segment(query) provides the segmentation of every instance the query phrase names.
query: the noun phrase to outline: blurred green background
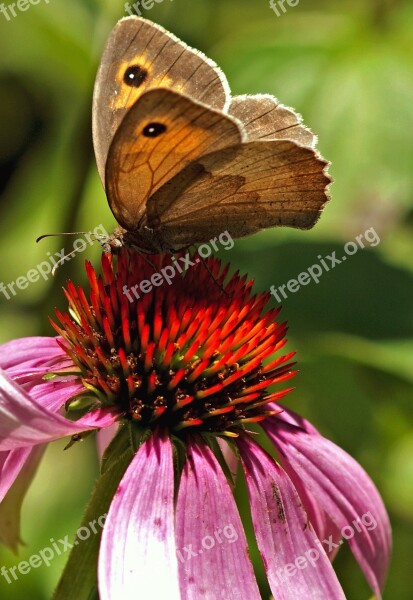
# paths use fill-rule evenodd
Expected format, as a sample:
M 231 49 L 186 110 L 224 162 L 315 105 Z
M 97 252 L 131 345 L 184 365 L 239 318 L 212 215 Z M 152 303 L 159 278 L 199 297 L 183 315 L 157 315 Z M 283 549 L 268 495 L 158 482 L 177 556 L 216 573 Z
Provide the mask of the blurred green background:
M 216 60 L 228 77 L 233 93 L 271 93 L 303 114 L 304 120 L 319 136 L 319 149 L 332 162 L 333 198 L 313 231 L 273 230 L 237 242 L 232 251 L 220 253 L 222 258 L 255 278 L 257 291 L 280 286 L 335 249 L 341 257 L 343 244 L 373 226 L 381 241 L 375 248 L 364 249 L 322 277 L 318 285 L 312 283 L 284 300 L 283 315 L 290 323 L 290 347 L 296 349 L 301 370 L 288 404 L 313 422 L 328 437 L 351 453 L 370 473 L 385 499 L 394 529 L 394 554 L 384 599 L 412 600 L 413 500 L 413 430 L 412 426 L 413 338 L 413 6 L 410 0 L 302 0 L 278 18 L 265 0 L 166 0 L 144 14 Z M 97 65 L 104 41 L 117 19 L 125 15 L 123 2 L 116 0 L 44 0 L 9 21 L 0 12 L 0 282 L 12 282 L 65 245 L 70 251 L 72 241 L 54 237 L 36 246 L 35 238 L 44 232 L 90 230 L 102 223 L 110 232 L 115 225 L 98 178 L 91 142 L 91 96 Z M 23 508 L 23 537 L 26 543 L 19 558 L 0 548 L 0 565 L 12 566 L 43 548 L 51 539 L 74 535 L 99 467 L 93 443 L 85 442 L 63 453 L 63 442 L 50 446 Z M 101 250 L 96 246 L 62 267 L 55 277 L 34 283 L 9 300 L 0 294 L 0 341 L 36 334 L 53 335 L 47 319 L 54 306 L 66 307 L 60 288 L 68 276 L 82 282 L 84 257 L 96 261 Z M 48 600 L 67 557 L 63 556 L 8 585 L 0 579 L 0 597 L 10 599 Z M 346 546 L 334 562 L 349 600 L 369 599 L 369 589 Z M 265 599 L 270 597 L 258 559 L 257 570 Z M 240 489 L 240 503 L 246 502 Z

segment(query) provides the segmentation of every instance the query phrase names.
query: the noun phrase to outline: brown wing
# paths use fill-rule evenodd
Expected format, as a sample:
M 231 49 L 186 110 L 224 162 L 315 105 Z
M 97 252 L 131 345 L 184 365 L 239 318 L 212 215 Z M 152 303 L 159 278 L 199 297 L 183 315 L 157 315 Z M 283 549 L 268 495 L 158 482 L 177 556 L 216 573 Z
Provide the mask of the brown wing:
M 130 231 L 138 229 L 145 213 L 147 200 L 162 186 L 193 161 L 201 156 L 241 142 L 244 138 L 242 127 L 235 119 L 219 111 L 215 111 L 180 94 L 166 89 L 156 89 L 144 93 L 128 112 L 117 131 L 109 150 L 106 169 L 106 189 L 109 203 L 116 219 L 121 226 Z
M 296 142 L 304 146 L 315 147 L 317 139 L 310 129 L 306 128 L 302 123 L 301 115 L 297 114 L 293 109 L 286 107 L 279 103 L 277 99 L 270 95 L 244 95 L 234 97 L 231 101 L 229 113 L 240 120 L 244 125 L 250 141 L 259 139 L 263 140 L 288 139 Z
M 105 165 L 110 144 L 115 133 L 126 112 L 145 91 L 159 87 L 172 89 L 204 103 L 215 109 L 227 110 L 230 100 L 229 87 L 225 76 L 215 63 L 200 52 L 191 48 L 158 25 L 139 17 L 129 17 L 120 20 L 111 33 L 103 53 L 95 84 L 93 104 L 93 136 L 97 163 L 100 176 L 104 182 Z
M 331 181 L 326 172 L 327 163 L 313 149 L 302 147 L 288 140 L 249 142 L 219 151 L 199 159 L 157 191 L 147 205 L 148 224 L 169 248 L 179 249 L 200 242 L 204 242 L 226 230 L 235 238 L 245 236 L 265 228 L 277 226 L 287 226 L 305 229 L 311 228 L 318 219 L 323 206 L 329 198 L 326 188 Z

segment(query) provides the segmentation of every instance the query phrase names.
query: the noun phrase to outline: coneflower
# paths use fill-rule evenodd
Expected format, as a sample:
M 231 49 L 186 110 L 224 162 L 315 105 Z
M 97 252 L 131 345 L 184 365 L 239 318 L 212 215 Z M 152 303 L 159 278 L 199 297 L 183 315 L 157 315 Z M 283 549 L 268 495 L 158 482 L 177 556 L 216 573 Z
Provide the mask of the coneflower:
M 153 265 L 131 250 L 122 250 L 116 258 L 104 253 L 100 276 L 87 264 L 90 293 L 69 283 L 65 291 L 69 306 L 69 313 L 56 313 L 57 338 L 25 338 L 0 346 L 0 473 L 0 501 L 12 487 L 13 482 L 39 460 L 44 443 L 69 435 L 74 443 L 84 433 L 118 425 L 118 432 L 128 426 L 138 444 L 112 501 L 103 531 L 99 556 L 99 593 L 101 600 L 135 599 L 143 597 L 189 599 L 260 599 L 260 595 L 248 553 L 247 542 L 223 457 L 231 449 L 240 460 L 245 473 L 255 534 L 273 595 L 278 600 L 304 598 L 345 598 L 330 561 L 345 537 L 377 598 L 385 581 L 390 551 L 390 524 L 379 494 L 364 470 L 345 452 L 320 435 L 309 423 L 278 403 L 290 390 L 284 383 L 294 375 L 291 353 L 280 353 L 285 343 L 286 324 L 278 321 L 278 310 L 266 310 L 269 294 L 252 295 L 252 283 L 236 274 L 228 280 L 228 270 L 213 258 L 166 283 L 158 275 L 174 259 L 165 256 L 151 257 Z M 271 440 L 279 456 L 279 463 L 259 445 L 265 435 Z M 124 293 L 146 280 L 146 294 Z M 260 434 L 250 432 L 251 423 L 259 424 Z M 8 537 L 9 546 L 18 542 Z

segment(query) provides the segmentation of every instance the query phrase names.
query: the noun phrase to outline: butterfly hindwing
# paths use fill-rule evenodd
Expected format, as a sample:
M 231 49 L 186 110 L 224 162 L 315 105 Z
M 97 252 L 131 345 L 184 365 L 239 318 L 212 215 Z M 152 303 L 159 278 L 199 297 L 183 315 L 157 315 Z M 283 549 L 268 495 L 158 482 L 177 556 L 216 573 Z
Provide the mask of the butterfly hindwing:
M 171 247 L 177 249 L 208 240 L 226 230 L 236 239 L 269 227 L 284 226 L 306 229 L 312 227 L 318 219 L 321 211 L 328 198 L 326 189 L 331 180 L 326 173 L 327 164 L 314 150 L 286 140 L 248 142 L 201 157 L 158 190 L 148 202 L 149 226 L 156 226 L 158 235 Z M 192 170 L 192 177 L 187 176 Z
M 230 114 L 240 120 L 244 125 L 249 140 L 260 140 L 289 139 L 305 146 L 314 147 L 317 140 L 315 135 L 307 128 L 303 125 L 301 116 L 292 109 L 286 107 L 279 103 L 274 96 L 261 94 L 263 95 L 245 95 L 232 98 L 229 110 Z

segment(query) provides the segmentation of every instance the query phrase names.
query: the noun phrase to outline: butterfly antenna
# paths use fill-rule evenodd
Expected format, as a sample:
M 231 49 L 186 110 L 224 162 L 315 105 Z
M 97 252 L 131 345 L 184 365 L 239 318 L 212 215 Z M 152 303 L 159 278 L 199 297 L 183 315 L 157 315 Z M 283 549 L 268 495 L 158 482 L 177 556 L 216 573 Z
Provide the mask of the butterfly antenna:
M 101 237 L 106 237 L 104 236 L 100 236 L 94 233 L 90 232 L 86 232 L 82 231 L 83 232 L 61 232 L 57 233 L 45 234 L 40 236 L 36 239 L 36 243 L 40 242 L 43 239 L 49 237 L 69 236 L 78 235 L 83 235 L 94 236 L 97 241 Z

